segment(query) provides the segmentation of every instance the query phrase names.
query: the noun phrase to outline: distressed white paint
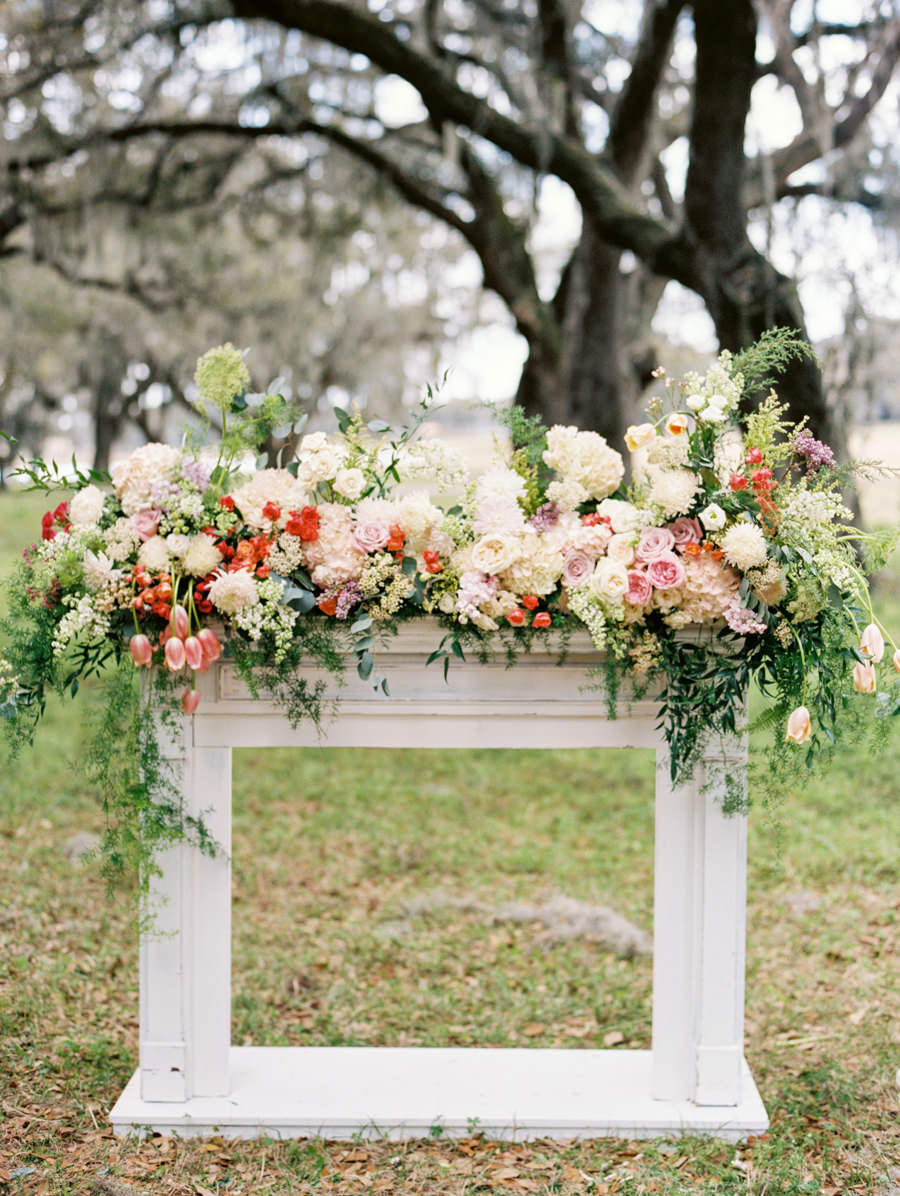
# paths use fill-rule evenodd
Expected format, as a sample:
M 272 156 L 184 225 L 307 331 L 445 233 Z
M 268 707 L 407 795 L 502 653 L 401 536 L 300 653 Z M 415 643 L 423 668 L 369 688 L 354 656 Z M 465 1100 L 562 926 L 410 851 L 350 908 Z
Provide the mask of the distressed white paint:
M 270 701 L 252 699 L 228 662 L 220 661 L 201 680 L 202 704 L 166 748 L 180 772 L 187 810 L 203 817 L 222 848 L 213 860 L 182 844 L 165 852 L 153 890 L 158 932 L 141 943 L 141 1065 L 111 1114 L 117 1133 L 135 1126 L 168 1132 L 339 1136 L 378 1131 L 401 1137 L 420 1136 L 439 1120 L 448 1133 L 466 1133 L 473 1118 L 491 1136 L 556 1137 L 704 1132 L 732 1138 L 762 1131 L 768 1123 L 742 1052 L 745 912 L 746 819 L 721 813 L 724 770 L 743 782 L 746 740 L 715 742 L 691 784 L 673 789 L 653 694 L 632 703 L 622 694 L 619 719 L 609 721 L 594 670 L 601 660 L 586 635 L 573 637 L 562 665 L 551 642 L 509 668 L 502 651 L 486 662 L 453 662 L 446 685 L 440 665 L 424 665 L 441 635 L 426 619 L 404 627 L 376 656 L 376 672 L 389 678 L 391 697 L 376 694 L 349 669 L 336 714 L 319 732 L 307 722 L 294 729 Z M 232 746 L 651 748 L 657 751 L 654 929 L 653 1051 L 516 1051 L 230 1047 L 230 758 Z

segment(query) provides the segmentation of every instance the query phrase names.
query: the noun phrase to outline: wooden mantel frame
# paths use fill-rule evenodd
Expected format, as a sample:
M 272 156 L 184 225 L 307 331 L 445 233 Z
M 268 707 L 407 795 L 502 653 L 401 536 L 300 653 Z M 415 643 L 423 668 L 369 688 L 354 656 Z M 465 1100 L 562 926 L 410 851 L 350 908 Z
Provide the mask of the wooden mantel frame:
M 161 858 L 162 874 L 152 885 L 157 929 L 141 943 L 140 1066 L 110 1115 L 115 1130 L 229 1136 L 424 1137 L 438 1124 L 448 1136 L 471 1133 L 473 1125 L 491 1137 L 631 1137 L 700 1132 L 735 1139 L 762 1132 L 769 1122 L 743 1055 L 746 819 L 722 814 L 720 802 L 725 772 L 740 783 L 746 771 L 746 738 L 709 743 L 707 758 L 690 785 L 672 788 L 655 700 L 640 700 L 609 722 L 601 695 L 584 684 L 600 658 L 587 636 L 574 636 L 561 666 L 553 650 L 534 651 L 509 669 L 502 648 L 487 663 L 454 661 L 446 684 L 439 667 L 424 664 L 440 637 L 436 625 L 424 620 L 406 625 L 376 658 L 379 671 L 390 678 L 391 698 L 377 695 L 350 670 L 336 717 L 320 736 L 310 724 L 293 729 L 272 702 L 252 700 L 230 663 L 221 660 L 201 679 L 202 705 L 164 749 L 180 769 L 186 810 L 203 817 L 222 849 L 213 859 L 188 846 L 174 846 Z M 231 747 L 298 746 L 405 747 L 411 745 L 439 748 L 652 748 L 657 752 L 652 1050 L 231 1047 L 230 1040 Z

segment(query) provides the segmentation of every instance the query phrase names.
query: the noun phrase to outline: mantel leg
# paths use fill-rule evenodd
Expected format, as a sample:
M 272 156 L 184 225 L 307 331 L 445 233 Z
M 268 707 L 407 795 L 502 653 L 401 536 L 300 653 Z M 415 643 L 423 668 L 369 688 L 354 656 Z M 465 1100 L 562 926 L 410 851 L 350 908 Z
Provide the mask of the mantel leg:
M 161 745 L 181 780 L 186 813 L 201 817 L 219 848 L 212 858 L 190 845 L 179 844 L 159 855 L 160 876 L 151 879 L 149 905 L 155 924 L 141 941 L 140 1030 L 141 1096 L 146 1101 L 186 1101 L 195 1096 L 227 1095 L 230 1043 L 230 883 L 231 751 L 227 748 L 194 748 L 191 742 L 191 720 L 185 720 L 185 734 Z
M 653 1097 L 668 1100 L 691 1100 L 700 1105 L 735 1105 L 740 1103 L 743 1039 L 746 894 L 746 817 L 721 812 L 727 783 L 744 786 L 746 771 L 746 739 L 715 741 L 691 783 L 675 788 L 670 783 L 666 753 L 658 754 L 656 796 L 653 1034 Z

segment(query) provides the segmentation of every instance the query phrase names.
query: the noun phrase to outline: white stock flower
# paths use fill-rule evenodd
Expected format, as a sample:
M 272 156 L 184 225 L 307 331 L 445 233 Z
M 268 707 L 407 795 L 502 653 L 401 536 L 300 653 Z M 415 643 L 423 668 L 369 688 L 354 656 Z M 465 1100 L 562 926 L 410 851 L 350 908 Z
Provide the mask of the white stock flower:
M 76 493 L 70 501 L 68 510 L 69 520 L 73 526 L 78 527 L 90 526 L 96 524 L 102 515 L 105 498 L 102 492 L 94 485 L 89 485 Z

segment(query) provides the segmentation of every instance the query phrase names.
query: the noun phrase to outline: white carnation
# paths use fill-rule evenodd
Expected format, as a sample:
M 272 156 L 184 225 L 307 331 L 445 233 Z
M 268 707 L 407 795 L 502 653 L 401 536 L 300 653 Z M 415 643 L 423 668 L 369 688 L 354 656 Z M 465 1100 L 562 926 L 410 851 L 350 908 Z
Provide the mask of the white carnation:
M 725 532 L 720 541 L 726 560 L 732 565 L 743 572 L 763 565 L 767 558 L 767 549 L 763 532 L 758 525 L 746 521 L 742 521 L 735 524 Z
M 76 527 L 90 526 L 96 524 L 102 515 L 105 499 L 103 494 L 95 485 L 89 485 L 76 493 L 69 502 L 68 516 L 71 524 Z
M 121 570 L 114 569 L 110 558 L 104 553 L 95 553 L 88 549 L 83 556 L 82 563 L 86 587 L 92 591 L 96 591 L 118 579 L 121 575 Z
M 159 536 L 153 536 L 141 545 L 138 555 L 138 563 L 144 567 L 150 574 L 160 574 L 168 571 L 170 564 L 169 551 L 165 540 Z
M 661 469 L 654 466 L 649 472 L 651 482 L 649 498 L 651 502 L 660 508 L 665 519 L 673 518 L 687 513 L 700 486 L 700 479 L 690 469 Z
M 221 563 L 222 557 L 210 535 L 200 533 L 192 537 L 184 555 L 184 566 L 185 572 L 194 577 L 204 577 L 215 570 Z

